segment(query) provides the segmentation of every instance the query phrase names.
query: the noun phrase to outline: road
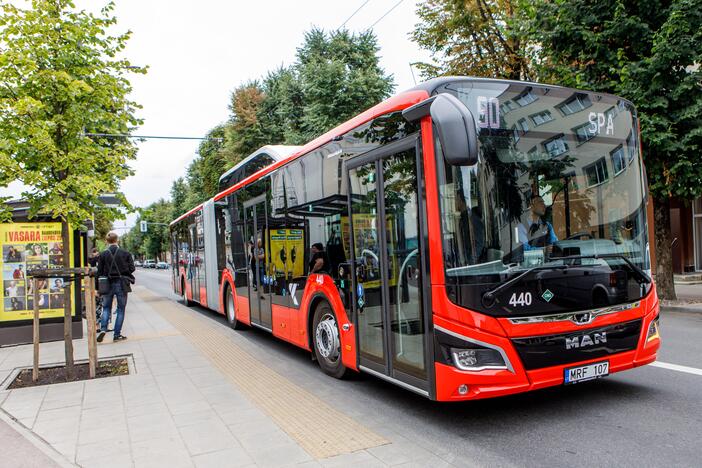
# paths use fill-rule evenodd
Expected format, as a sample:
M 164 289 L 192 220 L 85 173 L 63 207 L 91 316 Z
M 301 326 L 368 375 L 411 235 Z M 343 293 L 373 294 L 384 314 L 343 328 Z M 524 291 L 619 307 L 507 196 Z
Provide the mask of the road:
M 362 423 L 381 427 L 410 452 L 413 445 L 427 448 L 457 466 L 700 466 L 702 423 L 702 375 L 660 367 L 646 366 L 575 386 L 559 387 L 497 399 L 460 403 L 441 403 L 429 401 L 410 392 L 370 376 L 361 375 L 342 382 L 324 375 L 311 360 L 309 354 L 256 329 L 249 329 L 236 334 L 237 342 L 276 371 L 318 396 L 334 402 L 337 407 Z M 659 354 L 659 362 L 701 369 L 702 365 L 702 313 L 664 313 L 661 318 L 663 346 Z M 138 270 L 138 283 L 167 298 L 178 301 L 170 287 L 170 271 Z M 200 307 L 191 310 L 227 326 L 223 316 Z

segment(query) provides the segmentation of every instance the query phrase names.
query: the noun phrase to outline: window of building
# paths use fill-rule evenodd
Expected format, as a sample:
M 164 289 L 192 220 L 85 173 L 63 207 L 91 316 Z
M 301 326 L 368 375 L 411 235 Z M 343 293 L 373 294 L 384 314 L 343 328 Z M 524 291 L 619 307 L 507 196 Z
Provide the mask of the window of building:
M 503 103 L 500 107 L 501 111 L 503 115 L 508 113 L 512 110 L 516 109 L 517 107 L 516 103 L 512 100 L 508 100 Z
M 530 118 L 536 127 L 553 120 L 553 117 L 550 111 L 546 110 L 530 116 Z
M 562 134 L 543 143 L 544 150 L 548 153 L 550 157 L 555 157 L 560 155 L 568 151 L 568 147 Z
M 587 180 L 588 187 L 592 187 L 604 183 L 608 178 L 608 172 L 605 157 L 601 158 L 593 164 L 586 166 L 583 170 Z
M 533 95 L 531 88 L 528 88 L 526 91 L 516 98 L 514 100 L 520 107 L 524 107 L 538 99 Z
M 632 131 L 628 136 L 626 142 L 627 146 L 628 158 L 628 162 L 631 163 L 635 157 L 637 149 L 636 144 L 636 140 L 635 135 Z
M 590 98 L 584 94 L 576 94 L 561 104 L 557 106 L 561 113 L 565 116 L 573 114 L 589 107 L 592 105 Z
M 588 123 L 575 127 L 573 131 L 579 144 L 582 144 L 590 140 L 596 136 L 596 134 L 593 130 L 592 125 Z
M 620 145 L 612 151 L 610 153 L 611 158 L 615 176 L 622 172 L 626 166 L 626 162 L 622 145 Z

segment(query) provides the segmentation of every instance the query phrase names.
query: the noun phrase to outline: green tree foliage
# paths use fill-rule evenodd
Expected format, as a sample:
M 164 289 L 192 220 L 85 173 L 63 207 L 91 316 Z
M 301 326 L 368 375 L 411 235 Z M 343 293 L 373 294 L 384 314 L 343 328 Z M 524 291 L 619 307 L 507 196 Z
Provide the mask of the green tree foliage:
M 305 35 L 304 43 L 297 51 L 296 62 L 293 66 L 293 72 L 300 84 L 302 104 L 302 115 L 299 132 L 286 135 L 286 143 L 301 144 L 313 139 L 328 130 L 381 101 L 393 91 L 394 85 L 391 76 L 385 74 L 379 63 L 377 39 L 371 30 L 356 35 L 344 30 L 327 33 L 319 29 L 313 29 Z
M 94 222 L 94 226 L 95 238 L 98 240 L 103 241 L 108 233 L 112 230 L 113 226 L 113 222 L 106 213 L 100 210 L 95 213 L 93 220 Z
M 538 50 L 525 33 L 524 28 L 526 16 L 531 7 L 527 3 L 516 0 L 429 0 L 418 5 L 417 13 L 421 21 L 412 33 L 412 39 L 423 48 L 429 50 L 436 64 L 417 64 L 425 77 L 434 77 L 438 75 L 465 75 L 483 77 L 515 79 L 533 79 L 531 65 L 536 56 Z
M 6 185 L 9 180 L 18 180 L 27 187 L 21 196 L 31 204 L 31 214 L 44 213 L 78 226 L 99 208 L 113 218 L 119 215 L 117 211 L 102 207 L 98 198 L 99 194 L 118 192 L 119 182 L 131 174 L 128 161 L 135 156 L 136 148 L 130 140 L 86 137 L 83 133 L 128 133 L 141 122 L 133 115 L 138 105 L 128 98 L 131 87 L 125 73 L 145 70 L 131 67 L 129 60 L 116 58 L 124 48 L 130 33 L 112 37 L 108 32 L 117 22 L 111 13 L 114 5 L 109 3 L 98 17 L 83 11 L 75 12 L 71 0 L 33 0 L 30 9 L 22 9 L 10 4 L 2 5 L 0 20 L 0 158 L 3 169 L 0 184 Z
M 188 211 L 188 191 L 189 189 L 186 180 L 182 177 L 175 180 L 172 185 L 170 193 L 172 206 L 172 211 L 171 215 L 173 219 L 177 218 L 180 215 Z
M 702 0 L 638 1 L 573 0 L 555 2 L 541 1 L 535 5 L 532 27 L 533 36 L 540 42 L 544 59 L 542 73 L 553 81 L 576 87 L 613 93 L 629 99 L 636 105 L 640 117 L 644 156 L 651 194 L 654 198 L 657 281 L 661 297 L 675 298 L 672 270 L 671 233 L 669 213 L 669 197 L 692 199 L 702 195 L 702 71 L 699 67 L 702 62 Z

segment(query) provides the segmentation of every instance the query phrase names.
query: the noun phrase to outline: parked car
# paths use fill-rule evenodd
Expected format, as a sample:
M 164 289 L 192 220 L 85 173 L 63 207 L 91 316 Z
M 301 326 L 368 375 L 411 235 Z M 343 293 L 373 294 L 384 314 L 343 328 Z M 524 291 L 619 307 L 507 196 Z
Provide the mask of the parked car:
M 135 260 L 134 263 L 135 267 L 142 267 L 143 265 L 141 261 L 137 260 Z
M 167 269 L 169 268 L 169 264 L 165 262 L 158 262 L 155 267 L 157 269 Z
M 143 265 L 144 268 L 155 268 L 156 262 L 153 260 L 146 260 Z

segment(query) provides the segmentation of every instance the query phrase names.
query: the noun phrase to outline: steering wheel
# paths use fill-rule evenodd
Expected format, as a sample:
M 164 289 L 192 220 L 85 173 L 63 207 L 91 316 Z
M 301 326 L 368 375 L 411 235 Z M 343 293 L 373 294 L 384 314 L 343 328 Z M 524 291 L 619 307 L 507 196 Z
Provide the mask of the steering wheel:
M 571 240 L 578 239 L 584 237 L 589 240 L 595 239 L 594 238 L 594 237 L 591 233 L 584 231 L 573 234 L 565 239 L 567 240 Z

